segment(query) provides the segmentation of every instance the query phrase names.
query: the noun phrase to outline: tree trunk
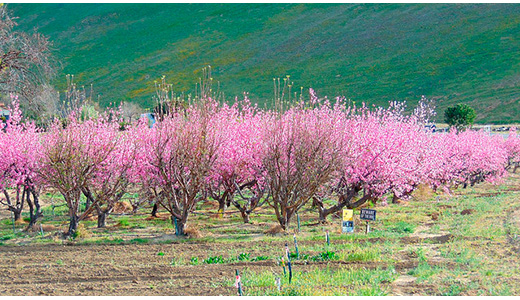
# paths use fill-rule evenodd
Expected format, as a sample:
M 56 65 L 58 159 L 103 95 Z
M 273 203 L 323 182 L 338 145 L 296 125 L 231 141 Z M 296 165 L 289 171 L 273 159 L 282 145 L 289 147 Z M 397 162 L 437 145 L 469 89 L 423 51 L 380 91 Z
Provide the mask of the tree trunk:
M 330 214 L 326 212 L 328 211 L 322 207 L 319 207 L 318 205 L 319 219 L 319 223 L 322 224 L 323 224 L 327 222 L 327 216 Z
M 152 217 L 157 217 L 158 206 L 157 203 L 154 203 L 151 214 Z
M 250 222 L 250 215 L 247 211 L 247 209 L 241 209 L 240 212 L 243 219 L 244 223 L 249 224 Z
M 175 235 L 179 236 L 183 236 L 187 234 L 185 232 L 186 228 L 187 217 L 186 217 L 179 219 L 174 216 L 171 216 L 172 224 L 174 227 L 175 231 Z
M 226 203 L 227 197 L 223 197 L 219 199 L 218 200 L 219 206 L 217 216 L 217 218 L 222 219 L 223 217 L 224 212 L 226 207 Z
M 92 203 L 91 197 L 87 196 L 86 199 L 87 197 L 86 203 L 85 210 L 88 210 Z
M 70 219 L 69 227 L 68 231 L 65 236 L 68 237 L 73 237 L 75 234 L 77 230 L 79 222 L 79 218 L 78 216 L 74 214 Z
M 38 219 L 41 215 L 41 207 L 39 203 L 39 197 L 38 193 L 34 188 L 30 188 L 28 192 L 27 198 L 27 202 L 29 206 L 30 210 L 30 222 L 27 228 L 31 228 L 34 224 L 35 225 Z M 33 201 L 31 201 L 30 196 L 31 194 L 33 197 Z
M 14 210 L 10 210 L 13 212 L 14 216 L 14 220 L 15 222 L 21 219 L 21 210 L 12 209 Z
M 106 218 L 108 214 L 107 211 L 103 210 L 99 210 L 98 213 L 97 224 L 97 228 L 105 228 L 106 226 Z

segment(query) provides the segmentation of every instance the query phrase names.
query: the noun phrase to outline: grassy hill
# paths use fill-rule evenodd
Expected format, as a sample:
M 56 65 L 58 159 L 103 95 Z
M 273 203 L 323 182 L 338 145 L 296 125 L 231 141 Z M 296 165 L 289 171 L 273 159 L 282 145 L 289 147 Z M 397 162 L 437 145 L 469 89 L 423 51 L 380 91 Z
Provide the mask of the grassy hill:
M 155 80 L 164 75 L 178 92 L 193 90 L 203 66 L 212 65 L 214 78 L 221 82 L 221 88 L 229 99 L 246 91 L 258 103 L 270 102 L 272 92 L 272 78 L 290 75 L 296 86 L 313 87 L 320 95 L 332 97 L 342 95 L 354 101 L 384 105 L 393 100 L 406 100 L 412 107 L 423 95 L 438 99 L 440 120 L 445 107 L 461 102 L 469 104 L 477 110 L 479 123 L 497 123 L 520 122 L 520 4 L 485 5 L 479 4 L 353 4 L 331 5 L 309 4 L 14 4 L 8 5 L 19 18 L 19 29 L 31 31 L 34 26 L 53 41 L 56 57 L 62 62 L 63 72 L 56 84 L 63 87 L 66 74 L 75 74 L 82 85 L 93 83 L 102 105 L 123 100 L 138 103 L 144 108 L 151 106 Z

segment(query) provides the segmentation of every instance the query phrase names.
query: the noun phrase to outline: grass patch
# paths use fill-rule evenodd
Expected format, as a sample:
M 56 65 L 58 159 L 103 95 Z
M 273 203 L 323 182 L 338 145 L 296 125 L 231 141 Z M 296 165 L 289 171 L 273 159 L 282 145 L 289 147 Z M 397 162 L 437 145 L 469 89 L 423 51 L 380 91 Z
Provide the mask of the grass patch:
M 245 295 L 252 296 L 286 295 L 299 296 L 332 295 L 386 295 L 389 291 L 388 285 L 397 278 L 397 274 L 392 266 L 386 269 L 379 268 L 371 270 L 363 269 L 343 268 L 334 270 L 327 267 L 323 269 L 316 268 L 305 272 L 293 271 L 293 278 L 290 285 L 286 276 L 267 271 L 257 273 L 249 270 L 245 270 L 241 277 L 245 293 Z M 275 282 L 276 277 L 280 277 L 282 288 L 278 292 Z M 234 282 L 226 281 L 223 285 L 232 286 Z

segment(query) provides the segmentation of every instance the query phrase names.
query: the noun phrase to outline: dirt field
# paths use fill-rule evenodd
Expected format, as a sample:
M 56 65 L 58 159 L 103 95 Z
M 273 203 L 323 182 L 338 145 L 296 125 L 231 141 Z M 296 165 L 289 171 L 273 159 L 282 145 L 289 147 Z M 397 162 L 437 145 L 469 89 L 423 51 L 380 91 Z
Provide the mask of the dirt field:
M 237 295 L 234 285 L 235 268 L 241 272 L 244 295 L 520 295 L 520 230 L 519 175 L 514 175 L 501 185 L 485 185 L 465 190 L 457 190 L 453 196 L 418 191 L 409 202 L 378 207 L 378 220 L 372 224 L 372 232 L 366 236 L 364 225 L 356 219 L 356 233 L 350 235 L 340 234 L 339 219 L 333 218 L 328 225 L 316 225 L 317 214 L 310 210 L 302 214 L 302 232 L 297 233 L 300 257 L 292 260 L 293 282 L 289 284 L 280 264 L 286 242 L 294 255 L 293 228 L 290 233 L 265 234 L 266 229 L 275 224 L 269 215 L 253 215 L 254 224 L 242 224 L 236 214 L 221 219 L 200 215 L 191 220 L 202 237 L 178 238 L 172 235 L 171 224 L 161 219 L 150 219 L 146 213 L 142 216 L 112 216 L 106 229 L 95 229 L 95 220 L 84 223 L 85 236 L 72 240 L 59 239 L 59 231 L 66 228 L 66 217 L 58 211 L 51 218 L 49 209 L 43 223 L 59 230 L 41 236 L 36 232 L 23 232 L 23 224 L 18 224 L 14 235 L 8 214 L 4 211 L 0 216 L 0 255 L 0 295 Z M 330 230 L 331 245 L 325 245 L 324 230 Z M 281 291 L 276 288 L 274 277 L 282 277 Z M 199 211 L 211 211 L 212 206 L 202 207 Z
M 192 256 L 202 256 L 209 251 L 216 254 L 225 254 L 229 248 L 251 248 L 251 243 L 230 244 L 209 243 L 205 244 L 105 245 L 51 245 L 1 246 L 0 269 L 3 279 L 0 289 L 1 295 L 236 295 L 236 288 L 217 286 L 227 280 L 234 280 L 235 269 L 258 271 L 268 271 L 281 268 L 273 260 L 254 262 L 240 262 L 225 264 L 171 266 L 171 259 L 180 253 L 188 253 Z M 295 260 L 293 270 L 304 271 L 327 265 L 333 269 L 346 267 L 361 268 L 387 267 L 388 263 L 366 262 L 347 262 L 339 261 L 302 263 Z M 418 265 L 412 260 L 397 263 L 396 269 L 399 273 L 407 271 Z M 401 288 L 410 291 L 414 288 L 413 283 Z M 283 243 L 276 243 L 275 247 L 283 248 Z M 318 244 L 306 242 L 301 246 Z M 403 242 L 416 242 L 414 239 Z M 158 257 L 157 253 L 165 253 Z M 442 238 L 438 242 L 443 243 Z

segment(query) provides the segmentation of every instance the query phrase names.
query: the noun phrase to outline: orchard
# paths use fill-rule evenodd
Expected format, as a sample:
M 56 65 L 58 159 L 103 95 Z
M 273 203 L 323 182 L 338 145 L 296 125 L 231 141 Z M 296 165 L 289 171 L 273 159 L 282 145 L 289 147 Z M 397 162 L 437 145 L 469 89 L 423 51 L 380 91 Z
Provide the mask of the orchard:
M 129 190 L 139 190 L 139 200 L 133 203 L 135 212 L 141 203 L 152 203 L 168 212 L 177 235 L 185 235 L 198 202 L 214 201 L 218 203 L 217 213 L 222 216 L 229 207 L 237 208 L 246 224 L 250 222 L 255 210 L 263 205 L 270 207 L 282 229 L 286 231 L 302 207 L 313 207 L 321 223 L 327 222 L 327 217 L 346 208 L 353 209 L 369 203 L 385 202 L 389 196 L 395 202 L 408 197 L 420 184 L 450 193 L 454 188 L 501 180 L 509 170 L 515 171 L 520 163 L 520 139 L 513 130 L 507 139 L 478 131 L 453 129 L 447 133 L 435 133 L 426 129 L 424 117 L 417 110 L 411 115 L 404 115 L 402 104 L 392 103 L 388 109 L 349 106 L 344 99 L 319 99 L 311 88 L 308 101 L 302 98 L 286 109 L 260 110 L 246 98 L 231 105 L 221 104 L 207 96 L 181 108 L 168 108 L 157 123 L 150 127 L 143 119 L 122 126 L 121 114 L 115 109 L 93 117 L 86 117 L 79 108 L 62 121 L 57 120 L 45 129 L 23 120 L 16 96 L 12 95 L 12 118 L 5 123 L 0 134 L 0 187 L 3 196 L 0 201 L 18 220 L 26 202 L 30 210 L 30 227 L 36 223 L 40 215 L 39 192 L 52 188 L 61 194 L 68 209 L 69 224 L 65 237 L 74 236 L 79 223 L 89 216 L 96 215 L 99 227 L 104 227 L 108 216 Z

